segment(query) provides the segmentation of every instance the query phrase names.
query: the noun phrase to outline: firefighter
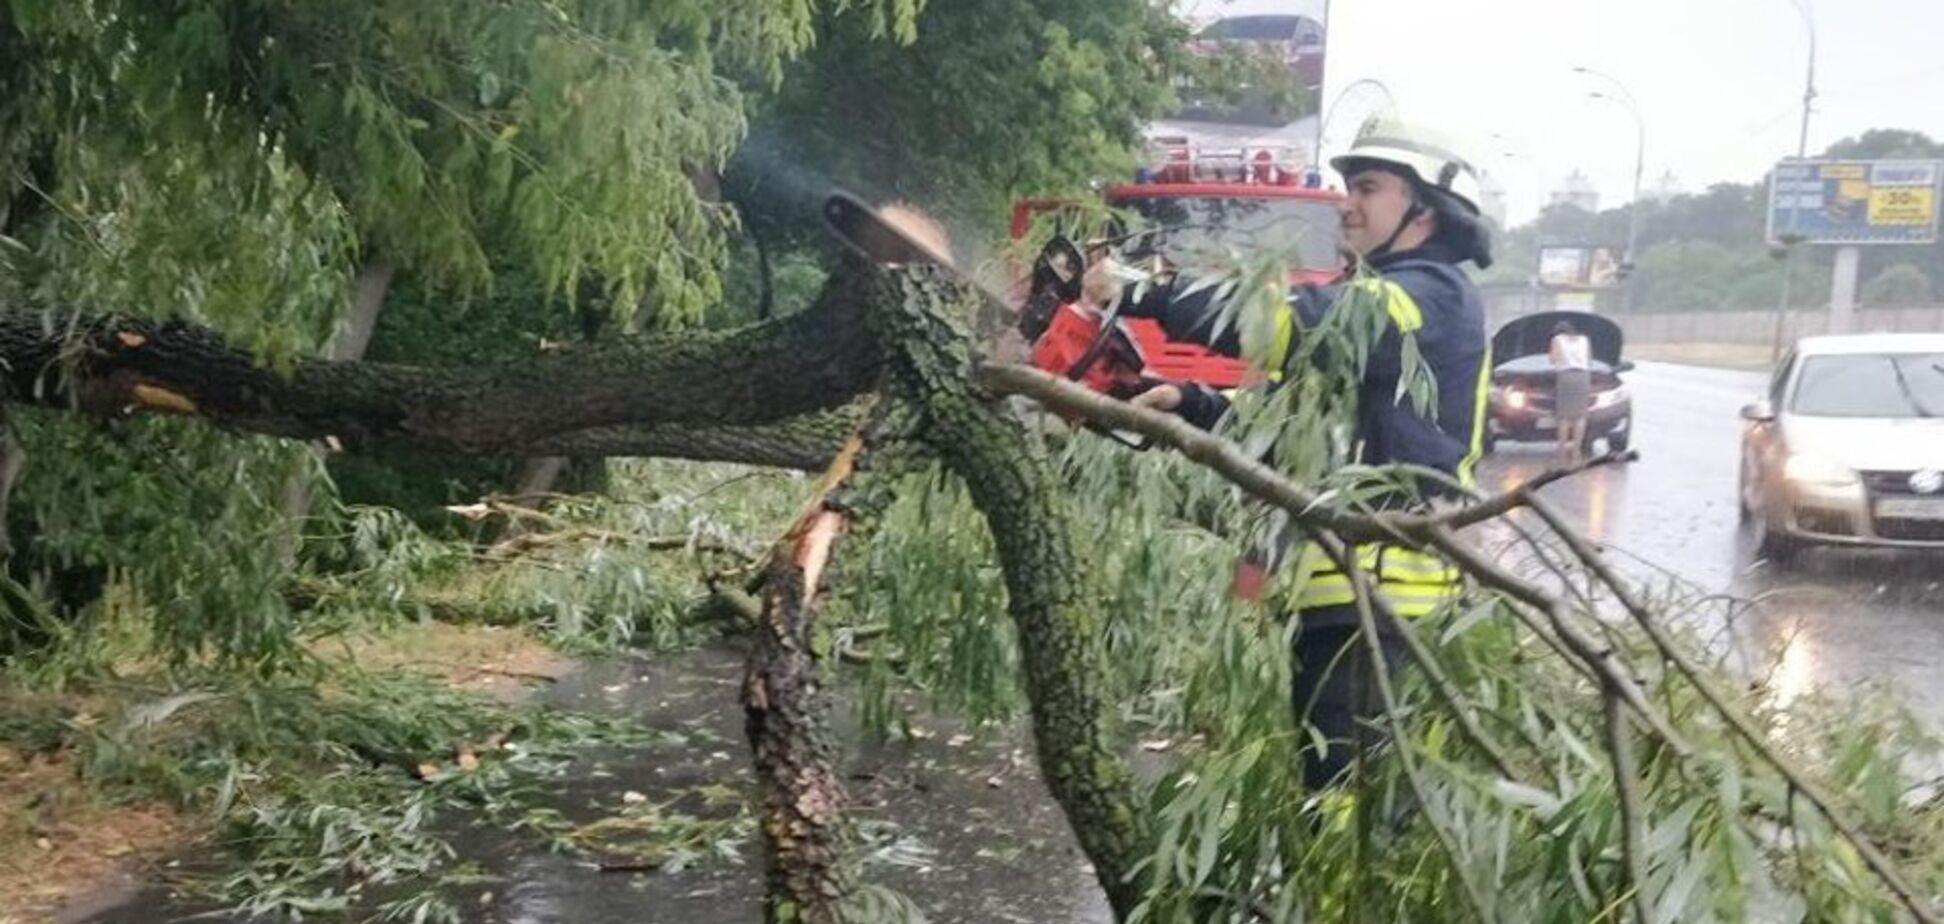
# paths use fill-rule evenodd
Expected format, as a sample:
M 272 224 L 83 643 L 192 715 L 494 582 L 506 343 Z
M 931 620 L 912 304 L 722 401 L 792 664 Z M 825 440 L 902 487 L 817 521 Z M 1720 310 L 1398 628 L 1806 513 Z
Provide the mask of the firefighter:
M 1442 135 L 1396 118 L 1377 117 L 1364 124 L 1348 153 L 1331 161 L 1347 185 L 1339 214 L 1344 250 L 1375 273 L 1337 286 L 1299 287 L 1292 292 L 1267 369 L 1280 369 L 1291 354 L 1295 332 L 1313 326 L 1332 310 L 1341 285 L 1367 286 L 1379 297 L 1344 301 L 1346 305 L 1383 305 L 1390 324 L 1366 361 L 1358 393 L 1355 442 L 1365 465 L 1406 464 L 1434 469 L 1467 486 L 1481 454 L 1490 367 L 1481 296 L 1458 265 L 1468 261 L 1483 269 L 1491 263 L 1489 232 L 1480 218 L 1478 174 Z M 1300 568 L 1312 573 L 1293 598 L 1293 703 L 1298 720 L 1319 732 L 1330 744 L 1305 752 L 1304 777 L 1313 791 L 1333 784 L 1366 746 L 1382 739 L 1372 722 L 1381 711 L 1367 653 L 1358 648 L 1360 622 L 1349 577 L 1328 563 L 1316 546 L 1295 549 Z M 1232 356 L 1240 353 L 1238 326 L 1223 319 L 1226 288 L 1164 281 L 1139 294 L 1115 290 L 1104 270 L 1086 278 L 1088 295 L 1121 299 L 1124 314 L 1157 318 L 1172 339 L 1200 342 Z M 1371 543 L 1356 548 L 1359 567 L 1402 619 L 1426 616 L 1461 591 L 1460 574 L 1438 557 L 1393 544 Z M 1137 404 L 1177 414 L 1210 429 L 1228 409 L 1226 397 L 1211 388 L 1190 384 L 1160 384 L 1133 399 Z M 1399 393 L 1404 333 L 1410 334 L 1438 387 L 1435 414 L 1419 414 Z M 1394 670 L 1402 661 L 1403 643 L 1389 632 L 1379 632 L 1383 659 Z

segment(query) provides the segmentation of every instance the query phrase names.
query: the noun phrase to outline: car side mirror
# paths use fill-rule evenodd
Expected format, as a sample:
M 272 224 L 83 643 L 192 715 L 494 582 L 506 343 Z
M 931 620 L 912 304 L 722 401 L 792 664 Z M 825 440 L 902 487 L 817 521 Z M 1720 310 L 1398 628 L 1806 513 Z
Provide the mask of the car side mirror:
M 1623 373 L 1635 370 L 1635 363 L 1630 360 L 1620 360 L 1613 368 L 1616 373 Z
M 1774 420 L 1775 416 L 1772 406 L 1768 400 L 1761 400 L 1744 405 L 1741 409 L 1740 415 L 1743 419 L 1752 422 L 1769 422 Z

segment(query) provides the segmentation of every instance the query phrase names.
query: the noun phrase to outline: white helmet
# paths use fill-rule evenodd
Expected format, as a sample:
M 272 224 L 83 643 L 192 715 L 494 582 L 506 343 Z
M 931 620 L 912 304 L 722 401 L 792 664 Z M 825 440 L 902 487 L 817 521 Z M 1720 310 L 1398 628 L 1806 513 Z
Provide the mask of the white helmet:
M 1445 134 L 1392 116 L 1375 115 L 1364 121 L 1348 152 L 1331 159 L 1331 166 L 1346 178 L 1364 162 L 1378 162 L 1401 169 L 1426 187 L 1440 189 L 1458 200 L 1474 215 L 1480 214 L 1480 182 L 1475 167 L 1457 152 L 1457 148 Z

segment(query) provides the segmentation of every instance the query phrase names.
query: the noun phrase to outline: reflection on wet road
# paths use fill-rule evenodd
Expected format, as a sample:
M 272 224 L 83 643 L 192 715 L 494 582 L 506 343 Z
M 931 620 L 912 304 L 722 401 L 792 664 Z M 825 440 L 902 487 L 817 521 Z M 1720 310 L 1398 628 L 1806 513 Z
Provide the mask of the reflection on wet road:
M 1738 620 L 1737 635 L 1747 652 L 1776 651 L 1761 667 L 1779 696 L 1793 696 L 1814 688 L 1837 690 L 1890 682 L 1934 729 L 1944 725 L 1944 555 L 1812 549 L 1786 571 L 1751 562 L 1750 543 L 1739 526 L 1735 498 L 1740 432 L 1739 407 L 1758 396 L 1766 378 L 1753 373 L 1645 363 L 1627 378 L 1633 391 L 1638 464 L 1584 475 L 1544 491 L 1599 540 L 1640 559 L 1633 571 L 1644 575 L 1661 568 L 1705 589 L 1760 601 Z M 1505 445 L 1481 469 L 1481 488 L 1503 489 L 1541 472 L 1551 461 L 1549 445 Z

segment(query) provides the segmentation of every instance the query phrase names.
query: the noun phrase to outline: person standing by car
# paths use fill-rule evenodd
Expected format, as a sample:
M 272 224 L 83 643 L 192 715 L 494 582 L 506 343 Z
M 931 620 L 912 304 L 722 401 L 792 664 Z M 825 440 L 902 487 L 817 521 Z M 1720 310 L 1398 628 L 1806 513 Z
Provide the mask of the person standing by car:
M 1491 264 L 1489 231 L 1480 218 L 1478 174 L 1442 134 L 1397 119 L 1381 117 L 1366 122 L 1349 151 L 1330 164 L 1345 178 L 1346 196 L 1339 206 L 1343 246 L 1375 274 L 1334 286 L 1299 286 L 1292 292 L 1265 369 L 1282 369 L 1294 354 L 1294 339 L 1338 307 L 1338 293 L 1346 286 L 1366 287 L 1375 298 L 1343 299 L 1343 304 L 1386 311 L 1388 325 L 1361 367 L 1355 422 L 1356 461 L 1371 465 L 1407 464 L 1437 470 L 1466 485 L 1482 450 L 1490 367 L 1481 296 L 1459 265 L 1469 260 L 1482 268 Z M 1320 732 L 1328 746 L 1304 751 L 1303 779 L 1313 791 L 1332 786 L 1363 750 L 1384 737 L 1369 721 L 1383 711 L 1367 658 L 1357 651 L 1361 622 L 1350 577 L 1330 562 L 1313 542 L 1297 547 L 1298 569 L 1310 574 L 1294 598 L 1292 701 L 1298 721 Z M 1115 284 L 1106 268 L 1095 267 L 1085 281 L 1090 299 L 1119 300 L 1122 315 L 1157 318 L 1172 339 L 1202 343 L 1231 356 L 1241 352 L 1239 327 L 1224 317 L 1228 287 L 1164 279 L 1140 295 Z M 1462 576 L 1440 557 L 1393 543 L 1372 542 L 1354 548 L 1359 566 L 1399 618 L 1422 618 L 1459 596 Z M 1211 429 L 1229 409 L 1226 397 L 1204 385 L 1161 383 L 1133 399 L 1136 404 L 1178 414 L 1196 425 Z M 1399 394 L 1407 334 L 1438 386 L 1436 406 L 1423 414 Z M 1402 640 L 1380 628 L 1378 645 L 1390 670 L 1403 662 Z
M 1571 322 L 1562 320 L 1555 326 L 1548 351 L 1554 374 L 1554 412 L 1556 420 L 1556 451 L 1558 462 L 1563 465 L 1578 465 L 1583 459 L 1588 415 L 1591 407 L 1591 370 L 1590 344 L 1587 337 L 1579 332 Z

